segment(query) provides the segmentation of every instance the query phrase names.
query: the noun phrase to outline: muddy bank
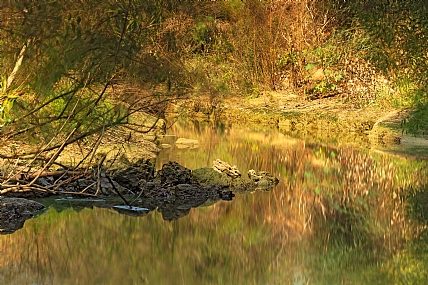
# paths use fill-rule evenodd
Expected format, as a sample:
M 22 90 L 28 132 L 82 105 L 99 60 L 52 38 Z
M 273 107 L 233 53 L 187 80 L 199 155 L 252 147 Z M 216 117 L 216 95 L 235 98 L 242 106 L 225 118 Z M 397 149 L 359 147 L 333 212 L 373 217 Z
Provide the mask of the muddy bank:
M 192 104 L 188 104 L 188 110 L 187 119 L 193 119 L 224 122 L 229 125 L 245 126 L 256 130 L 268 127 L 276 129 L 282 133 L 295 138 L 303 139 L 309 142 L 325 144 L 333 143 L 341 145 L 351 145 L 404 156 L 427 158 L 428 140 L 423 137 L 415 137 L 405 132 L 402 127 L 402 122 L 409 114 L 409 110 L 384 109 L 374 105 L 364 106 L 356 106 L 342 98 L 322 98 L 314 100 L 310 100 L 291 94 L 285 94 L 273 92 L 266 92 L 255 98 L 229 98 L 219 102 L 212 102 L 208 99 L 204 100 L 197 99 Z

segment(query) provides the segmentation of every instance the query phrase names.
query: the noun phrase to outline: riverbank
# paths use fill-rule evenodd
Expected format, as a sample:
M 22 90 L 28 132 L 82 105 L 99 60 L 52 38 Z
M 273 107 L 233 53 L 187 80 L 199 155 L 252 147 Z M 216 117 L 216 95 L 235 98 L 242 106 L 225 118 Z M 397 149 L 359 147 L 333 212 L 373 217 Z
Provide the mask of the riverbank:
M 228 126 L 244 126 L 256 129 L 273 128 L 288 136 L 319 144 L 351 145 L 371 149 L 375 151 L 392 153 L 396 155 L 423 159 L 427 159 L 428 140 L 423 137 L 416 138 L 405 134 L 400 126 L 401 122 L 409 112 L 405 110 L 380 109 L 373 105 L 358 109 L 340 98 L 323 98 L 315 100 L 309 100 L 292 95 L 268 92 L 254 98 L 231 98 L 214 105 L 201 106 L 201 100 L 210 101 L 199 98 L 186 106 L 188 119 L 215 121 Z M 25 160 L 16 158 L 2 159 L 2 185 L 0 194 L 15 197 L 44 197 L 52 195 L 65 195 L 89 197 L 134 195 L 142 190 L 141 185 L 151 181 L 155 172 L 154 165 L 150 166 L 150 171 L 141 171 L 142 164 L 137 161 L 153 159 L 159 151 L 159 139 L 163 137 L 166 123 L 162 123 L 152 134 L 143 134 L 119 128 L 112 129 L 105 134 L 94 156 L 94 165 L 88 165 L 78 170 L 63 168 L 49 173 L 47 168 L 39 174 L 35 164 L 25 165 Z M 80 145 L 72 144 L 58 156 L 57 166 L 62 165 L 74 166 L 85 155 Z M 153 198 L 156 193 L 166 193 L 161 200 L 172 193 L 169 187 L 157 187 L 155 192 L 151 191 L 145 198 Z M 193 196 L 187 192 L 187 188 L 183 190 L 186 202 Z M 224 193 L 216 190 L 212 196 L 219 198 Z M 12 166 L 15 176 L 6 175 Z M 17 145 L 9 144 L 10 154 Z M 21 215 L 23 220 L 28 219 L 32 215 Z M 205 201 L 206 190 L 201 191 L 202 195 Z M 138 208 L 155 208 L 142 205 Z M 3 203 L 3 209 L 11 203 Z M 6 148 L 2 148 L 2 153 L 7 153 Z M 173 193 L 182 191 L 174 188 Z M 22 220 L 18 225 L 22 227 Z
M 209 98 L 202 99 L 198 98 L 189 109 L 187 118 L 197 118 L 201 120 L 218 120 L 227 124 L 251 126 L 256 129 L 269 127 L 274 128 L 287 135 L 316 143 L 324 144 L 334 142 L 339 145 L 350 145 L 373 149 L 377 151 L 386 152 L 408 157 L 421 158 L 427 159 L 426 150 L 428 146 L 428 139 L 423 136 L 417 137 L 407 133 L 403 129 L 402 122 L 409 116 L 410 110 L 380 107 L 373 103 L 365 106 L 357 106 L 347 101 L 342 97 L 332 97 L 309 100 L 293 94 L 274 92 L 266 92 L 257 97 L 239 98 L 228 98 L 216 104 L 209 103 Z M 201 108 L 201 102 L 205 102 L 205 108 Z

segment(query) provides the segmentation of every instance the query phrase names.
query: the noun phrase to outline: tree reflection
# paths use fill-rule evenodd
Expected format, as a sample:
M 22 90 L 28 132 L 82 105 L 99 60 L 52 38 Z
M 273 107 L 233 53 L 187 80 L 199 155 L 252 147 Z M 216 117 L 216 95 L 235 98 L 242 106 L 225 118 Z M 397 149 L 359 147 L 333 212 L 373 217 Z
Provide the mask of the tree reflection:
M 145 282 L 163 284 L 391 284 L 417 283 L 425 279 L 426 256 L 426 240 L 425 225 L 411 219 L 406 210 L 410 201 L 410 186 L 424 189 L 428 178 L 428 167 L 425 161 L 405 160 L 347 147 L 323 146 L 302 142 L 277 133 L 260 133 L 236 129 L 222 130 L 200 128 L 198 132 L 190 133 L 184 129 L 175 129 L 176 135 L 199 140 L 200 148 L 191 150 L 173 150 L 163 154 L 165 159 L 175 158 L 181 164 L 192 169 L 209 166 L 216 157 L 231 162 L 244 172 L 248 169 L 267 170 L 281 179 L 280 184 L 272 191 L 237 195 L 232 203 L 223 201 L 191 210 L 186 217 L 172 222 L 164 221 L 160 212 L 154 211 L 144 217 L 137 218 L 119 215 L 110 210 L 97 208 L 84 210 L 79 213 L 69 210 L 58 213 L 51 208 L 46 215 L 26 222 L 25 227 L 11 236 L 1 236 L 1 283 L 16 283 L 26 275 L 33 282 L 55 284 L 139 284 Z

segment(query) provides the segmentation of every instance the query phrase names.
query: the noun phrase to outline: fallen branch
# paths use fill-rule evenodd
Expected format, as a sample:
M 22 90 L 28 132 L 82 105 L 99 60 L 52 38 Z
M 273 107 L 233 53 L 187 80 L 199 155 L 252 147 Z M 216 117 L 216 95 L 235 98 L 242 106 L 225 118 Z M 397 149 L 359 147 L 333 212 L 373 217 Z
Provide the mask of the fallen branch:
M 81 195 L 85 196 L 96 197 L 96 195 L 94 194 L 87 193 L 83 192 L 83 190 L 79 192 L 61 191 L 57 191 L 49 189 L 48 187 L 44 187 L 39 185 L 21 185 L 17 184 L 19 185 L 1 185 L 2 190 L 0 190 L 0 195 L 2 195 L 10 192 L 15 193 L 21 193 L 32 192 L 36 191 L 44 193 L 48 193 L 52 195 Z
M 37 172 L 30 174 L 23 174 L 25 173 L 16 174 L 13 176 L 8 178 L 8 181 L 12 181 L 23 180 L 38 178 L 43 177 L 59 177 L 65 175 L 79 175 L 85 172 L 83 171 L 85 170 L 77 171 L 62 170 L 60 171 L 51 171 Z

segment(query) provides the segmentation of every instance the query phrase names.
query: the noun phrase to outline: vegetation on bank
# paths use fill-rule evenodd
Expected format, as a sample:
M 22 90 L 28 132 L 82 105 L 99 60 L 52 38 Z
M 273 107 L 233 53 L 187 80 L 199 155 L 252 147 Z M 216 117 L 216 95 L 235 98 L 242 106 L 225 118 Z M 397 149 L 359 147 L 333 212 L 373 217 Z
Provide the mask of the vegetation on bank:
M 427 4 L 423 0 L 400 1 L 340 1 L 336 0 L 266 1 L 253 0 L 203 1 L 122 0 L 118 1 L 4 1 L 0 10 L 0 73 L 1 77 L 0 110 L 0 124 L 4 138 L 29 138 L 41 150 L 62 150 L 64 145 L 79 141 L 117 125 L 130 125 L 130 115 L 142 111 L 163 118 L 168 103 L 180 99 L 196 98 L 200 95 L 209 95 L 208 112 L 212 112 L 223 99 L 231 96 L 239 98 L 258 97 L 264 90 L 291 93 L 307 100 L 338 96 L 351 107 L 408 108 L 414 110 L 412 116 L 402 121 L 404 129 L 414 134 L 424 134 L 428 127 L 426 84 L 428 59 L 426 39 L 428 35 Z M 148 129 L 133 121 L 131 126 L 144 132 Z

